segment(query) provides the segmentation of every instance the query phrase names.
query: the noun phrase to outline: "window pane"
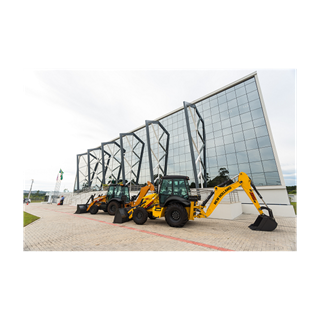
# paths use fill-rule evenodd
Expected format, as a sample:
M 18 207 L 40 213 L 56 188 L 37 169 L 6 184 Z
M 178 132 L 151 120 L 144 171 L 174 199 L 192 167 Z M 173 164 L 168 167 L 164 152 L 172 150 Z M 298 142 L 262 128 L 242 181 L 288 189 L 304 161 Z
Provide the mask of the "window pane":
M 241 142 L 235 142 L 235 144 L 236 152 L 243 151 L 247 150 L 246 149 L 246 147 L 244 141 L 239 141 Z
M 235 99 L 234 100 L 228 101 L 228 104 L 227 102 L 229 109 L 239 106 L 238 105 L 237 100 Z
M 238 104 L 239 105 L 241 105 L 248 102 L 248 100 L 247 95 L 243 95 L 243 96 L 237 98 Z
M 218 99 L 219 105 L 225 102 L 226 102 L 226 96 L 225 95 L 218 97 Z
M 259 162 L 250 162 L 250 166 L 252 174 L 253 173 L 262 173 L 263 171 L 263 169 L 261 161 L 257 161 Z
M 275 159 L 274 158 L 273 152 L 271 147 L 265 147 L 267 148 L 263 148 L 259 149 L 260 151 L 261 156 L 263 160 Z
M 212 122 L 214 123 L 220 121 L 220 114 L 219 113 L 217 114 L 212 115 Z
M 237 132 L 239 133 L 234 133 L 233 135 L 235 143 L 236 142 L 244 140 L 244 137 L 242 132 Z
M 231 118 L 235 116 L 239 115 L 239 110 L 236 106 L 236 108 L 229 109 L 229 113 L 230 117 Z
M 254 150 L 250 150 L 246 151 L 248 152 L 249 161 L 252 162 L 256 161 L 261 160 L 260 153 L 259 154 L 259 149 L 252 149 Z
M 258 141 L 259 148 L 267 147 L 271 146 L 271 142 L 270 141 L 269 136 L 265 136 L 261 137 L 257 139 Z
M 219 107 L 214 107 L 212 108 L 211 109 L 211 113 L 212 115 L 220 113 L 219 112 Z
M 254 129 L 251 129 L 243 131 L 244 136 L 246 140 L 248 140 L 254 138 L 255 138 L 255 133 Z
M 225 150 L 227 154 L 230 153 L 236 152 L 235 151 L 235 147 L 233 143 L 229 144 L 226 144 L 225 146 Z
M 249 163 L 241 163 L 240 165 L 240 162 L 238 166 L 239 168 L 239 172 L 243 172 L 247 174 L 251 174 Z
M 257 90 L 256 84 L 253 82 L 249 84 L 246 84 L 246 89 L 247 93 L 251 92 L 252 91 Z
M 251 140 L 247 140 L 245 141 L 247 149 L 249 150 L 252 149 L 257 149 L 258 147 L 257 140 L 255 139 L 249 139 Z
M 253 122 L 251 121 L 247 122 L 246 122 L 242 124 L 243 131 L 244 130 L 245 130 L 253 128 Z
M 229 93 L 227 93 L 227 100 L 230 100 L 228 101 L 235 99 L 236 97 L 235 92 L 233 91 Z
M 233 126 L 237 125 L 241 123 L 241 121 L 239 116 L 236 116 L 230 119 L 231 121 L 232 126 Z
M 223 129 L 223 135 L 227 135 L 232 133 L 232 129 L 230 126 L 229 128 Z
M 259 137 L 263 136 L 268 135 L 268 132 L 266 126 L 263 126 L 255 128 L 256 136 Z
M 262 185 L 266 185 L 266 181 L 265 176 L 263 173 L 253 173 L 251 179 L 252 177 L 253 183 L 257 186 Z
M 239 132 L 242 131 L 242 126 L 240 123 L 239 125 L 233 126 L 232 129 L 233 133 Z
M 221 121 L 221 126 L 223 129 L 231 126 L 230 119 L 225 120 Z
M 229 112 L 227 111 L 223 111 L 225 112 L 220 113 L 220 116 L 221 120 L 225 120 L 225 119 L 229 118 Z
M 225 137 L 224 135 L 224 140 L 226 144 L 233 143 L 234 141 L 233 140 L 233 136 L 231 135 L 226 135 Z
M 249 102 L 250 108 L 251 110 L 255 110 L 256 109 L 261 108 L 261 104 L 259 99 L 255 100 Z
M 215 145 L 218 146 L 224 144 L 223 138 L 221 137 L 217 138 L 215 140 Z
M 258 109 L 251 111 L 252 117 L 253 119 L 257 119 L 263 117 L 263 114 L 262 109 Z
M 237 158 L 235 153 L 229 153 L 231 154 L 227 154 L 227 161 L 228 165 L 235 164 L 237 163 Z
M 225 155 L 221 155 L 219 156 L 218 154 L 217 158 L 218 162 L 218 166 L 221 167 L 226 165 L 227 164 L 226 157 Z
M 261 126 L 266 125 L 265 122 L 264 118 L 261 118 L 253 120 L 254 127 L 258 127 Z
M 220 155 L 225 154 L 225 149 L 224 145 L 220 146 L 217 146 L 216 149 L 217 154 Z
M 255 100 L 259 98 L 258 92 L 256 91 L 252 91 L 254 92 L 251 92 L 247 94 L 249 102 L 250 101 L 251 101 Z
M 222 112 L 227 110 L 228 108 L 228 107 L 227 103 L 222 103 L 224 104 L 219 105 L 219 111 Z
M 241 120 L 242 123 L 247 122 L 252 120 L 251 117 L 251 113 L 249 112 L 246 113 L 241 115 L 240 114 Z
M 240 106 L 239 105 L 239 110 L 240 114 L 242 114 L 250 111 L 249 106 L 249 104 L 247 103 L 245 104 L 244 104 Z
M 265 172 L 277 171 L 277 168 L 275 160 L 264 160 L 266 161 L 262 161 L 263 167 Z
M 241 163 L 245 163 L 249 161 L 248 158 L 247 153 L 246 151 L 243 151 L 239 152 L 235 155 L 237 155 L 238 162 L 239 164 Z
M 236 89 L 236 93 L 237 97 L 244 96 L 242 95 L 246 94 L 246 92 L 245 87 L 241 87 L 241 88 Z
M 278 172 L 266 172 L 265 175 L 267 184 L 270 185 L 279 185 L 281 184 Z

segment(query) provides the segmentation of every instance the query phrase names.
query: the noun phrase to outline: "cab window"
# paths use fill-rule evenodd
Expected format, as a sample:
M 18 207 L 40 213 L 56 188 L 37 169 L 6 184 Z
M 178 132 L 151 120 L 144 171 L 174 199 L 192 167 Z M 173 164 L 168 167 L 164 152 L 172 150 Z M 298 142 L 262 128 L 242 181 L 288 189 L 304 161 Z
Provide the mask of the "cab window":
M 172 195 L 172 180 L 166 179 L 165 178 L 162 182 L 160 189 L 159 197 L 160 199 L 160 206 L 164 205 L 165 201 Z
M 121 186 L 116 186 L 114 197 L 119 198 L 121 197 Z
M 178 179 L 173 181 L 173 195 L 178 196 L 183 198 L 188 199 L 188 189 L 186 187 L 185 180 L 183 179 Z
M 107 193 L 107 197 L 108 197 L 112 196 L 115 188 L 115 186 L 110 186 Z
M 123 195 L 125 195 L 129 201 L 129 198 L 130 200 L 129 189 L 127 186 L 124 186 L 122 191 Z

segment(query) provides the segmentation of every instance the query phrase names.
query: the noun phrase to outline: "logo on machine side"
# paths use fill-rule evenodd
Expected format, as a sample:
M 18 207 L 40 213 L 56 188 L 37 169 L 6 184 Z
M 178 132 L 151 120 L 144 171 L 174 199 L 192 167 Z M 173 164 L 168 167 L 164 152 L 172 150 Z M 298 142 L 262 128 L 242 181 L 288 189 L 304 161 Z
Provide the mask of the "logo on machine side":
M 226 192 L 232 189 L 231 186 L 227 188 L 223 191 L 222 191 L 214 202 L 215 205 L 219 202 Z

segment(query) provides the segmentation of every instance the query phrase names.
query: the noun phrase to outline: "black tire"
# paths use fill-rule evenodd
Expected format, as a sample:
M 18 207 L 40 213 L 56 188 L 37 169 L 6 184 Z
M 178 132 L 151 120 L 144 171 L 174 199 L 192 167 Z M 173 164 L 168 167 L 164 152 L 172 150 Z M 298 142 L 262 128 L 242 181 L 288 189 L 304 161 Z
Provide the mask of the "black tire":
M 166 210 L 165 214 L 165 218 L 168 225 L 172 227 L 183 227 L 188 221 L 188 215 L 186 210 L 181 204 L 177 203 L 171 203 L 173 204 L 169 204 Z
M 111 215 L 115 215 L 115 214 L 118 210 L 120 206 L 120 204 L 116 201 L 112 201 L 108 204 L 107 208 L 107 212 Z
M 140 225 L 144 224 L 147 220 L 148 218 L 148 214 L 147 210 L 141 207 L 138 207 L 134 210 L 133 215 L 133 219 L 136 224 Z
M 96 214 L 97 213 L 99 209 L 97 205 L 94 205 L 90 207 L 89 212 L 92 214 Z

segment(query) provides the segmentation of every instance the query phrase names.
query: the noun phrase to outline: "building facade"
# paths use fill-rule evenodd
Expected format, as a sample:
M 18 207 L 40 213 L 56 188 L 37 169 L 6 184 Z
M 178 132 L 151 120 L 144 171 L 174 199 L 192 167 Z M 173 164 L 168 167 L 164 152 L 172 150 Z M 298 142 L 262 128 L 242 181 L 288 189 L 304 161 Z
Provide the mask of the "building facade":
M 202 187 L 208 184 L 223 171 L 227 170 L 230 177 L 236 176 L 240 171 L 248 174 L 256 186 L 261 190 L 268 204 L 274 206 L 285 215 L 292 215 L 293 209 L 290 205 L 284 181 L 258 79 L 256 72 L 196 100 L 190 103 L 196 108 L 181 107 L 157 119 L 152 123 L 146 122 L 146 124 L 126 134 L 119 134 L 119 138 L 106 143 L 102 143 L 100 148 L 90 149 L 86 153 L 77 156 L 77 175 L 75 185 L 75 192 L 87 187 L 99 189 L 103 183 L 107 183 L 113 180 L 125 180 L 137 184 L 143 184 L 151 180 L 152 175 L 156 178 L 164 174 L 178 174 L 190 176 L 190 185 L 195 182 L 195 172 L 192 164 L 196 158 L 197 176 Z M 240 199 L 242 203 L 244 212 L 255 212 L 244 193 L 240 191 Z M 191 152 L 195 152 L 193 158 Z

